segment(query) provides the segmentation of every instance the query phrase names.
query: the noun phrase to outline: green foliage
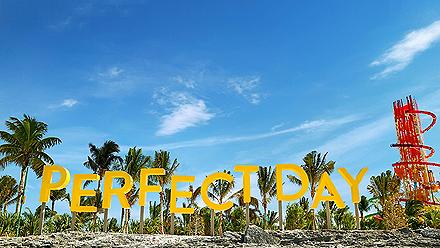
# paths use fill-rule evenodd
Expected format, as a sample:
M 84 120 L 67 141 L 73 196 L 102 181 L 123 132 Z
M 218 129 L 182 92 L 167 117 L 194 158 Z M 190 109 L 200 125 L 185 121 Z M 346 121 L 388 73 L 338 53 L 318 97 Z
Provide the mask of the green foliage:
M 335 225 L 337 229 L 350 230 L 355 228 L 355 219 L 353 215 L 349 210 L 349 208 L 347 205 L 345 208 L 337 209 L 334 211 L 333 218 Z
M 306 229 L 310 227 L 311 225 L 311 219 L 312 217 L 311 212 L 308 208 L 308 206 L 303 206 L 299 203 L 292 203 L 287 206 L 286 213 L 286 222 L 285 227 L 287 230 L 302 229 Z
M 237 232 L 240 231 L 244 231 L 246 224 L 246 219 L 245 212 L 242 207 L 235 206 L 230 212 L 231 213 L 227 215 L 227 217 L 225 221 L 225 230 L 228 231 L 233 231 Z
M 17 221 L 18 219 L 16 214 L 11 214 L 7 212 L 3 212 L 5 213 L 0 213 L 0 236 L 15 236 L 16 229 L 17 225 Z
M 366 230 L 381 230 L 385 229 L 385 226 L 383 221 L 376 220 L 373 216 L 369 216 L 360 221 L 361 229 Z
M 20 236 L 25 236 L 34 235 L 38 234 L 39 222 L 39 214 L 35 214 L 28 208 L 26 208 L 25 212 L 22 214 L 20 230 Z
M 400 186 L 400 179 L 394 174 L 389 170 L 385 171 L 387 172 L 383 172 L 378 176 L 372 176 L 370 179 L 370 184 L 366 187 L 372 195 L 379 200 L 379 205 L 383 208 L 386 200 L 395 196 L 399 192 Z
M 14 204 L 18 199 L 18 188 L 17 181 L 12 177 L 7 175 L 0 177 L 0 212 L 6 213 L 7 208 L 10 204 Z
M 264 167 L 260 166 L 258 173 L 257 171 L 258 180 L 257 182 L 261 197 L 262 197 L 261 201 L 263 209 L 263 228 L 266 228 L 267 225 L 268 213 L 267 211 L 268 205 L 273 197 L 276 195 L 276 175 L 275 170 L 272 170 L 272 167 Z
M 45 233 L 47 233 L 62 232 L 70 230 L 71 218 L 72 217 L 68 214 L 64 214 L 60 215 L 55 215 L 51 218 L 46 219 L 46 222 L 44 226 L 45 230 Z
M 371 210 L 371 205 L 369 200 L 368 200 L 366 196 L 362 195 L 360 201 L 358 205 L 359 210 L 361 219 L 363 219 L 364 218 L 364 214 Z
M 118 224 L 118 220 L 115 218 L 110 218 L 108 221 L 108 231 L 111 232 L 119 232 L 121 229 L 119 225 Z
M 156 234 L 160 233 L 160 226 L 161 226 L 159 217 L 153 219 L 149 218 L 145 219 L 144 224 L 144 233 L 149 234 Z
M 432 207 L 431 208 L 427 208 L 424 214 L 424 218 L 425 220 L 426 226 L 433 228 L 440 229 L 440 208 L 436 208 Z
M 152 163 L 152 168 L 160 168 L 165 170 L 165 175 L 161 175 L 156 177 L 157 182 L 161 186 L 162 190 L 160 193 L 160 215 L 161 231 L 162 235 L 165 231 L 164 223 L 167 216 L 163 215 L 165 209 L 164 206 L 168 210 L 170 205 L 165 203 L 165 186 L 171 182 L 171 177 L 179 166 L 180 164 L 175 158 L 171 164 L 170 157 L 170 152 L 160 150 L 158 153 L 156 150 L 154 159 Z
M 34 118 L 27 115 L 24 115 L 22 120 L 15 117 L 11 117 L 5 123 L 9 132 L 5 131 L 0 131 L 0 138 L 5 143 L 0 145 L 0 170 L 11 164 L 15 164 L 21 167 L 21 171 L 20 182 L 18 188 L 16 211 L 17 214 L 23 202 L 25 180 L 27 173 L 27 168 L 29 167 L 36 173 L 38 177 L 42 176 L 43 170 L 45 163 L 52 164 L 54 163 L 51 157 L 45 153 L 45 150 L 61 143 L 61 139 L 54 137 L 45 137 L 48 130 L 47 124 L 38 121 Z
M 416 200 L 408 200 L 405 205 L 405 213 L 408 219 L 408 223 L 410 227 L 416 229 L 422 227 L 424 224 L 424 206 L 423 202 Z
M 312 151 L 306 155 L 303 159 L 304 164 L 300 166 L 303 168 L 307 175 L 309 182 L 310 193 L 311 199 L 313 199 L 320 179 L 323 173 L 327 173 L 330 174 L 334 171 L 335 163 L 334 161 L 327 161 L 326 158 L 328 153 L 325 153 L 322 157 L 322 154 L 316 151 Z M 295 184 L 301 185 L 301 180 L 295 176 L 291 175 L 288 175 L 289 180 Z M 312 229 L 316 229 L 315 214 L 314 210 L 312 210 L 312 226 L 311 224 Z

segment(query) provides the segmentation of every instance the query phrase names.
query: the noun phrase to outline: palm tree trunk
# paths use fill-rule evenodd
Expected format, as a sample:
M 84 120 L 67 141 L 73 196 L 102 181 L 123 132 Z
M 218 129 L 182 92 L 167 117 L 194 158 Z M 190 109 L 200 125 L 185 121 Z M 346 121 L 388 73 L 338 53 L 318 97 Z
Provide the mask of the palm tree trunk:
M 103 227 L 103 231 L 106 232 L 108 231 L 108 209 L 104 209 L 104 220 Z
M 193 226 L 192 219 L 192 215 L 194 214 L 190 214 L 189 217 L 188 226 L 189 228 L 189 232 L 187 233 L 191 234 L 192 226 Z M 195 215 L 195 212 L 194 213 Z
M 71 231 L 74 231 L 75 229 L 75 225 L 77 213 L 76 212 L 72 212 L 71 227 Z
M 96 230 L 96 223 L 97 215 L 99 210 L 98 207 L 99 203 L 98 202 L 97 195 L 95 195 L 95 203 L 96 211 L 93 216 L 93 228 L 95 232 Z M 97 190 L 96 190 L 98 195 L 99 193 L 100 195 L 100 189 L 102 178 L 100 175 L 98 182 Z
M 213 209 L 211 209 L 211 219 L 210 217 L 211 225 L 211 236 L 214 236 L 215 234 L 215 213 Z
M 198 212 L 195 216 L 195 222 L 194 235 L 197 235 L 198 233 Z
M 45 214 L 46 202 L 42 202 L 42 204 L 40 206 L 39 224 L 38 233 L 40 235 L 42 235 L 44 223 Z
M 145 222 L 144 213 L 144 206 L 140 206 L 140 218 L 139 233 L 142 234 L 143 234 L 144 230 L 144 220 Z
M 264 200 L 263 205 L 264 212 L 263 225 L 263 229 L 266 229 L 267 215 L 267 202 L 266 204 Z
M 22 166 L 21 169 L 21 173 L 19 186 L 18 191 L 18 200 L 17 200 L 15 213 L 18 214 L 21 208 L 23 196 L 24 194 L 24 186 L 26 178 L 26 172 L 27 164 L 26 162 L 26 166 Z
M 128 233 L 129 231 L 129 227 L 130 213 L 130 209 L 126 209 L 126 219 L 125 230 L 126 228 L 125 232 Z
M 51 205 L 51 211 L 54 212 L 55 202 L 56 201 L 52 200 Z
M 331 219 L 330 208 L 329 201 L 327 201 L 325 202 L 326 214 L 326 227 L 327 229 L 331 229 Z
M 249 211 L 250 213 L 249 208 L 249 203 L 246 203 L 245 208 L 246 206 L 246 213 L 245 211 L 246 215 L 246 229 L 249 227 L 250 223 L 250 216 L 248 215 L 250 215 Z
M 283 225 L 283 218 L 282 205 L 282 201 L 278 201 L 278 210 L 279 226 L 279 230 L 283 231 L 284 230 Z
M 164 196 L 164 192 L 163 189 L 160 193 L 160 217 L 161 229 L 160 227 L 161 234 L 164 234 L 164 219 L 163 212 Z
M 315 211 L 316 210 L 312 209 L 312 230 L 316 230 L 316 224 Z
M 170 234 L 173 235 L 174 235 L 174 213 L 171 213 L 170 219 L 171 217 L 170 224 Z
M 220 214 L 219 219 L 219 236 L 222 237 L 223 237 L 222 225 L 223 219 L 223 212 L 221 211 L 218 213 Z
M 125 209 L 123 208 L 121 208 L 121 216 L 120 221 L 121 225 L 120 223 L 121 227 L 121 230 L 124 223 L 124 219 Z

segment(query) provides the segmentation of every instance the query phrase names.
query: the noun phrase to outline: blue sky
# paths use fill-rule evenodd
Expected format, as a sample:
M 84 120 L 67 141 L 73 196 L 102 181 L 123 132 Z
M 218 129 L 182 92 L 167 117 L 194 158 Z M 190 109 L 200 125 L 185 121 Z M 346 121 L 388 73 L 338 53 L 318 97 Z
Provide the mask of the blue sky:
M 269 1 L 131 1 L 115 1 L 1 1 L 0 9 L 0 121 L 27 113 L 49 124 L 49 134 L 62 138 L 63 144 L 48 151 L 58 164 L 65 166 L 73 173 L 88 173 L 82 165 L 88 154 L 88 142 L 99 145 L 111 138 L 123 148 L 122 155 L 132 146 L 144 147 L 144 153 L 151 154 L 157 149 L 168 149 L 181 163 L 178 174 L 195 175 L 197 184 L 209 173 L 225 169 L 232 170 L 235 164 L 274 165 L 278 163 L 301 163 L 301 158 L 309 151 L 329 152 L 328 158 L 337 161 L 337 167 L 345 167 L 354 175 L 362 167 L 370 167 L 361 190 L 365 194 L 369 177 L 391 168 L 391 164 L 399 160 L 399 153 L 388 146 L 396 140 L 392 112 L 392 102 L 411 94 L 417 98 L 420 108 L 440 113 L 440 3 L 436 1 L 409 2 L 377 1 L 356 4 L 338 0 L 332 3 L 280 1 L 275 4 Z M 31 172 L 28 185 L 26 206 L 36 207 L 41 181 Z M 341 176 L 336 173 L 331 176 L 345 201 L 349 201 L 349 190 Z M 425 143 L 439 148 L 440 127 L 436 125 L 425 137 Z M 10 165 L 0 175 L 9 174 L 18 177 L 18 168 Z M 116 202 L 111 209 L 111 216 L 119 216 L 120 210 Z M 68 211 L 67 203 L 59 203 L 60 211 Z M 432 161 L 440 161 L 436 154 Z M 253 193 L 258 194 L 254 182 Z M 242 179 L 237 174 L 238 186 Z

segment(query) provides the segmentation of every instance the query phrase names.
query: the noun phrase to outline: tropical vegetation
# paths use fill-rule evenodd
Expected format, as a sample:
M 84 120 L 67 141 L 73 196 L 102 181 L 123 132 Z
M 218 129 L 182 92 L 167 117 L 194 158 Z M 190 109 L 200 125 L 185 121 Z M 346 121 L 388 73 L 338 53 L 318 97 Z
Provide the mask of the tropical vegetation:
M 90 154 L 85 156 L 84 167 L 101 177 L 98 182 L 86 182 L 84 187 L 94 187 L 96 192 L 95 196 L 81 198 L 81 205 L 92 205 L 97 207 L 98 211 L 94 213 L 71 213 L 59 207 L 62 201 L 70 203 L 70 196 L 65 189 L 50 192 L 50 204 L 44 207 L 45 217 L 43 233 L 50 233 L 72 230 L 83 231 L 104 231 L 101 186 L 101 181 L 106 171 L 115 170 L 126 171 L 133 179 L 135 187 L 125 196 L 131 207 L 138 201 L 140 172 L 143 168 L 164 168 L 165 175 L 151 178 L 151 183 L 160 185 L 162 190 L 159 194 L 159 202 L 149 201 L 146 207 L 147 213 L 144 217 L 142 231 L 140 220 L 132 214 L 131 209 L 121 209 L 120 219 L 108 218 L 107 232 L 137 233 L 141 232 L 146 234 L 169 233 L 184 235 L 222 235 L 226 231 L 244 231 L 247 224 L 247 211 L 250 224 L 274 230 L 279 228 L 279 212 L 272 210 L 275 206 L 271 204 L 276 194 L 276 174 L 273 166 L 261 166 L 256 174 L 259 196 L 252 196 L 250 204 L 245 204 L 243 198 L 243 189 L 235 189 L 235 183 L 219 179 L 210 185 L 208 195 L 212 201 L 220 204 L 232 200 L 235 205 L 230 209 L 216 213 L 200 203 L 200 185 L 190 185 L 188 191 L 192 192 L 192 197 L 181 202 L 182 206 L 195 208 L 194 214 L 172 215 L 170 211 L 170 186 L 171 178 L 181 166 L 177 159 L 169 151 L 161 150 L 148 155 L 141 148 L 131 147 L 125 155 L 115 141 L 107 140 L 100 146 L 89 143 Z M 13 165 L 19 166 L 21 172 L 19 178 L 6 175 L 0 177 L 0 236 L 23 236 L 39 234 L 40 206 L 33 210 L 27 207 L 20 211 L 25 193 L 26 177 L 29 167 L 39 178 L 42 174 L 44 164 L 53 164 L 53 160 L 46 151 L 61 142 L 60 138 L 46 136 L 48 125 L 25 114 L 22 119 L 11 117 L 6 123 L 7 131 L 0 131 L 0 138 L 3 142 L 0 146 L 0 169 Z M 367 189 L 371 196 L 363 195 L 358 204 L 360 227 L 366 229 L 420 228 L 425 227 L 440 228 L 440 209 L 432 206 L 428 207 L 421 202 L 413 200 L 402 203 L 400 199 L 401 181 L 390 170 L 371 177 Z M 335 162 L 327 159 L 328 155 L 313 151 L 304 156 L 302 166 L 310 182 L 310 196 L 288 204 L 281 222 L 286 230 L 301 229 L 355 229 L 357 221 L 351 205 L 339 210 L 333 202 L 324 202 L 316 212 L 310 206 L 309 200 L 314 197 L 320 177 L 325 173 L 331 174 L 335 167 Z M 300 180 L 293 175 L 288 175 L 288 183 L 301 184 Z M 15 211 L 7 211 L 15 204 Z M 122 179 L 119 184 L 125 184 Z

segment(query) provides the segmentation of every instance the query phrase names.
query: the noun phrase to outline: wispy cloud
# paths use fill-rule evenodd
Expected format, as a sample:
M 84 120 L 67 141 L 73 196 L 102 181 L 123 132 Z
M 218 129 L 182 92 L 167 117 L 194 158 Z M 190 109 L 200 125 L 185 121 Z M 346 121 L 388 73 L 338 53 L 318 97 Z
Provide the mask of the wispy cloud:
M 61 103 L 53 105 L 50 105 L 49 108 L 60 108 L 64 107 L 66 108 L 70 108 L 78 104 L 79 102 L 79 101 L 75 99 L 71 99 L 71 98 L 69 99 L 64 99 Z
M 198 99 L 186 92 L 171 92 L 164 88 L 155 93 L 153 97 L 159 105 L 165 106 L 167 113 L 161 116 L 161 122 L 155 135 L 162 136 L 171 135 L 182 131 L 188 128 L 197 126 L 206 123 L 216 115 L 210 111 L 206 105 L 204 100 Z
M 439 20 L 426 27 L 412 31 L 405 36 L 404 38 L 394 45 L 376 60 L 369 65 L 374 66 L 386 66 L 381 72 L 374 75 L 372 79 L 384 78 L 391 74 L 396 72 L 402 70 L 410 64 L 416 55 L 430 48 L 432 44 L 440 40 L 440 20 Z
M 391 115 L 387 117 L 384 117 L 363 125 L 354 128 L 349 131 L 338 136 L 328 141 L 322 145 L 315 149 L 324 152 L 329 152 L 333 157 L 342 155 L 358 147 L 366 145 L 373 140 L 383 137 L 384 134 L 392 130 L 394 126 L 394 122 Z
M 196 85 L 196 81 L 195 80 L 190 78 L 186 78 L 180 75 L 173 77 L 172 79 L 178 83 L 184 85 L 185 87 L 193 89 Z
M 169 149 L 173 149 L 193 147 L 211 146 L 216 145 L 238 142 L 252 141 L 255 140 L 264 139 L 276 136 L 302 131 L 312 131 L 320 129 L 332 128 L 350 123 L 358 120 L 361 118 L 358 116 L 348 116 L 340 118 L 327 120 L 321 120 L 307 121 L 297 126 L 276 131 L 272 131 L 268 132 L 250 135 L 238 136 L 218 136 L 186 141 L 148 146 L 142 147 L 147 150 Z
M 279 129 L 285 125 L 285 123 L 279 123 L 281 124 L 277 124 L 273 126 L 272 125 L 271 131 L 274 131 Z
M 93 94 L 98 97 L 106 97 L 121 96 L 127 93 L 133 92 L 142 82 L 146 80 L 145 78 L 141 78 L 135 73 L 127 71 L 117 66 L 111 66 L 106 69 L 95 72 L 89 77 L 89 80 L 96 83 L 96 88 Z
M 160 127 L 156 134 L 160 136 L 167 135 L 171 135 L 182 131 L 190 127 L 193 127 L 205 123 L 211 119 L 215 116 L 213 113 L 210 113 L 203 100 L 198 100 L 192 103 L 187 103 L 180 105 L 173 110 L 170 114 L 162 116 L 161 121 Z
M 258 91 L 257 93 L 257 88 L 260 82 L 260 76 L 250 76 L 248 77 L 237 77 L 228 79 L 228 85 L 237 93 L 242 96 L 248 101 L 252 104 L 256 105 L 260 103 L 262 97 L 260 93 Z
M 61 31 L 68 27 L 71 24 L 72 20 L 72 16 L 69 16 L 64 19 L 54 24 L 49 25 L 48 27 L 53 30 L 57 31 Z
M 118 67 L 114 66 L 113 66 L 102 72 L 99 72 L 98 75 L 102 78 L 106 79 L 110 79 L 118 77 L 120 74 L 124 72 L 124 70 Z
M 69 107 L 69 108 L 74 106 L 74 105 L 78 104 L 78 101 L 75 99 L 65 99 L 61 104 L 61 106 L 65 107 Z

